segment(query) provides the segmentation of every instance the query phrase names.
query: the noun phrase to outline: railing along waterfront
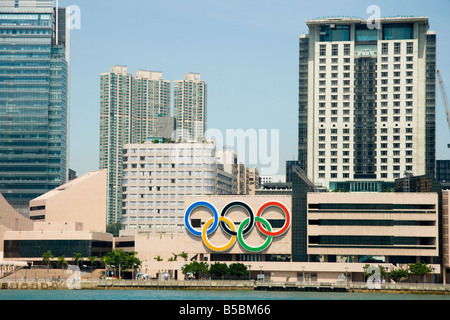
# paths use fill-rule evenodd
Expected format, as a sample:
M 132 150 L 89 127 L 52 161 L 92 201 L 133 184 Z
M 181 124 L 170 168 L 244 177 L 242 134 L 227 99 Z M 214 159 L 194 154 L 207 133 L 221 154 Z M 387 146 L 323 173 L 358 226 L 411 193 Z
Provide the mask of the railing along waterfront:
M 295 282 L 291 281 L 283 282 L 248 280 L 148 280 L 103 279 L 99 280 L 91 280 L 85 279 L 80 282 L 81 289 L 130 289 L 185 290 L 195 289 L 206 290 L 256 290 L 279 291 L 327 291 L 344 292 L 361 291 L 422 292 L 441 293 L 450 294 L 450 284 L 432 283 L 388 283 L 372 284 L 365 282 L 316 282 L 312 281 L 304 282 L 299 281 Z M 39 279 L 34 278 L 30 279 L 7 279 L 0 280 L 0 289 L 67 289 L 66 281 L 59 279 Z
M 163 289 L 229 289 L 254 290 L 254 281 L 250 280 L 145 280 L 103 279 L 98 281 L 98 287 L 103 288 L 118 288 L 122 287 L 140 288 Z

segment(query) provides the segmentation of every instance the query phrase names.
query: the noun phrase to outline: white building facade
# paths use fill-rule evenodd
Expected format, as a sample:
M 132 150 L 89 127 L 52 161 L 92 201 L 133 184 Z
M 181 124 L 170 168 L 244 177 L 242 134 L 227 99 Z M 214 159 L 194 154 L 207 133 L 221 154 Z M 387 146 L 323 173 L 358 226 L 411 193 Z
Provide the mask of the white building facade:
M 200 143 L 153 143 L 149 142 L 141 144 L 128 144 L 124 146 L 122 193 L 122 235 L 132 235 L 140 232 L 153 233 L 168 233 L 175 234 L 184 232 L 184 200 L 186 196 L 195 195 L 215 195 L 218 181 L 217 176 L 216 150 L 214 142 Z
M 430 30 L 427 17 L 398 17 L 381 19 L 379 28 L 370 28 L 367 21 L 353 18 L 308 20 L 309 34 L 300 36 L 299 111 L 299 165 L 314 182 L 330 189 L 344 188 L 350 191 L 379 191 L 390 186 L 396 178 L 402 177 L 407 172 L 417 175 L 430 174 L 435 175 L 435 110 L 436 34 Z

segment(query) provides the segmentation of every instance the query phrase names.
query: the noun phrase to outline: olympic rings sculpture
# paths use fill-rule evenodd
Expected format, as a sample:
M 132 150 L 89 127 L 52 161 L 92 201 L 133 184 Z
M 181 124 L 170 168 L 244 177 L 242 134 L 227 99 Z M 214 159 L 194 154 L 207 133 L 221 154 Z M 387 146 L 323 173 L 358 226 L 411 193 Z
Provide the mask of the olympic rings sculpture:
M 222 210 L 220 216 L 216 208 L 210 203 L 206 201 L 197 201 L 189 206 L 185 214 L 185 225 L 188 231 L 195 236 L 201 237 L 206 247 L 215 252 L 224 252 L 232 248 L 237 240 L 242 248 L 250 252 L 260 252 L 268 248 L 272 241 L 273 237 L 278 237 L 282 235 L 289 229 L 291 222 L 291 214 L 288 208 L 280 202 L 276 201 L 270 201 L 263 204 L 257 211 L 256 216 L 250 206 L 244 202 L 240 201 L 233 201 L 227 204 Z M 277 207 L 281 209 L 285 216 L 285 221 L 282 227 L 278 231 L 273 231 L 272 227 L 268 220 L 262 217 L 264 211 L 271 207 Z M 207 220 L 200 231 L 194 229 L 191 224 L 190 219 L 190 215 L 196 207 L 206 207 L 214 216 Z M 244 237 L 252 231 L 255 226 L 259 232 L 267 237 L 264 243 L 258 246 L 254 246 L 250 245 L 245 241 Z M 220 227 L 224 232 L 230 236 L 229 240 L 225 245 L 219 246 L 213 245 L 207 237 L 212 234 Z M 234 207 L 240 207 L 244 209 L 248 216 L 241 222 L 237 228 L 233 221 L 226 217 L 227 213 Z

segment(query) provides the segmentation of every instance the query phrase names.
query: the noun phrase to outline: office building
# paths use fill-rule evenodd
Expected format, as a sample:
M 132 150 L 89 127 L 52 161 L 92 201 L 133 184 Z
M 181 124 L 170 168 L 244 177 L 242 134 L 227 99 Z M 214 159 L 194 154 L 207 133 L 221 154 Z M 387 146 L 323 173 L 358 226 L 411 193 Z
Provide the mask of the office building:
M 443 188 L 445 189 L 449 189 L 450 185 L 450 160 L 436 160 L 436 176 L 437 180 L 441 183 Z
M 161 72 L 139 70 L 135 75 L 129 74 L 126 66 L 113 66 L 109 73 L 101 74 L 100 97 L 100 169 L 108 169 L 108 189 L 107 206 L 108 214 L 107 219 L 108 223 L 120 222 L 121 205 L 122 155 L 122 149 L 125 144 L 132 143 L 140 143 L 146 141 L 150 137 L 154 137 L 158 128 L 158 120 L 170 117 L 170 81 L 164 80 Z
M 238 182 L 237 178 L 238 168 L 237 152 L 229 146 L 226 146 L 222 149 L 216 151 L 217 163 L 221 165 L 219 168 L 229 175 L 232 179 L 232 185 L 231 194 L 237 194 L 238 186 Z M 218 194 L 224 194 L 219 192 L 218 192 Z
M 435 175 L 435 153 L 436 34 L 429 29 L 428 17 L 394 17 L 380 19 L 380 28 L 368 28 L 370 22 L 354 18 L 330 18 L 305 21 L 310 31 L 299 38 L 299 127 L 298 164 L 311 180 L 331 190 L 344 189 L 351 191 L 380 191 L 393 187 L 394 180 L 403 176 L 406 172 L 415 175 Z
M 177 122 L 177 139 L 183 141 L 193 140 L 196 141 L 200 141 L 204 138 L 204 134 L 207 128 L 207 86 L 206 82 L 200 79 L 200 74 L 196 73 L 188 73 L 184 75 L 184 80 L 178 80 L 174 81 L 174 116 Z
M 184 232 L 184 213 L 185 197 L 189 195 L 216 195 L 217 173 L 217 168 L 214 142 L 196 143 L 155 143 L 149 142 L 141 144 L 126 144 L 123 148 L 123 180 L 121 185 L 122 189 L 122 217 L 121 221 L 123 229 L 120 235 L 131 235 L 141 232 L 157 234 L 158 233 L 167 233 L 176 234 Z
M 442 228 L 443 232 L 442 241 L 442 253 L 443 259 L 442 263 L 443 273 L 443 282 L 448 283 L 449 276 L 450 270 L 450 232 L 449 234 L 450 226 L 449 222 L 450 220 L 449 204 L 450 194 L 450 190 L 442 190 Z
M 247 168 L 248 184 L 248 193 L 249 195 L 253 195 L 255 194 L 255 190 L 259 189 L 261 185 L 261 181 L 258 170 L 257 168 Z
M 374 262 L 398 264 L 414 263 L 424 261 L 428 263 L 436 264 L 439 257 L 438 207 L 438 193 L 406 193 L 388 192 L 370 193 L 358 192 L 354 193 L 344 192 L 308 193 L 307 234 L 307 246 L 309 261 L 314 262 L 326 261 L 331 262 Z
M 32 1 L 6 0 L 0 2 L 0 75 L 0 103 L 2 107 L 0 111 L 0 192 L 15 209 L 27 217 L 30 200 L 68 181 L 69 89 L 70 67 L 70 31 L 66 24 L 66 8 L 53 8 L 53 1 L 37 0 Z
M 292 178 L 293 172 L 292 172 L 294 167 L 298 166 L 298 161 L 296 160 L 288 160 L 286 161 L 285 172 L 285 182 L 288 183 L 292 182 Z

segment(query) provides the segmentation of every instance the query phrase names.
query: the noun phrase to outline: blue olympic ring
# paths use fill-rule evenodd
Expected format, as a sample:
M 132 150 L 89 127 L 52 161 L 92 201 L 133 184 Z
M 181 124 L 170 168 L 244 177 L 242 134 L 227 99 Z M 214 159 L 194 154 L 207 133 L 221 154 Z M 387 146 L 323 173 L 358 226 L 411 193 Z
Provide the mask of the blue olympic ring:
M 207 207 L 213 214 L 214 220 L 213 224 L 207 229 L 207 233 L 205 234 L 209 235 L 214 232 L 217 228 L 219 224 L 219 217 L 218 213 L 216 209 L 211 203 L 204 201 L 199 201 L 190 205 L 186 211 L 185 218 L 185 225 L 188 230 L 194 235 L 196 236 L 200 236 L 202 235 L 201 231 L 196 231 L 192 226 L 189 219 L 191 213 L 196 207 L 201 206 Z

